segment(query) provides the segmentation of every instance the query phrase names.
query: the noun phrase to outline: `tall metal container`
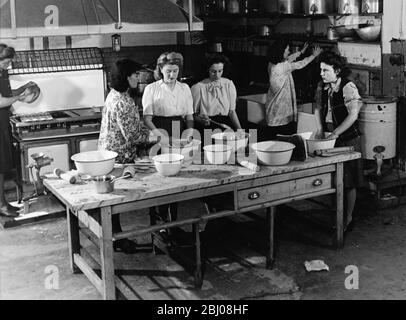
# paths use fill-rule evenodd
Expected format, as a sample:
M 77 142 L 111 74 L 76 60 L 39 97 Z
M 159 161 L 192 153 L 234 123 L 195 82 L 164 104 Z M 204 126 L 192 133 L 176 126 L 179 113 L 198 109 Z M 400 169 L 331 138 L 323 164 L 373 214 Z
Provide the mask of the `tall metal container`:
M 302 1 L 300 0 L 278 0 L 278 12 L 282 13 L 283 14 L 301 14 L 302 12 Z
M 396 157 L 396 141 L 397 99 L 392 97 L 367 97 L 363 99 L 363 106 L 360 111 L 359 116 L 359 127 L 362 134 L 361 138 L 362 150 L 362 158 L 369 160 L 374 160 L 374 157 L 377 153 L 374 147 L 381 146 L 385 147 L 385 151 L 381 153 L 384 155 L 384 159 L 391 159 Z
M 340 14 L 358 14 L 360 13 L 361 5 L 361 1 L 359 0 L 337 0 L 337 12 Z
M 305 14 L 326 14 L 333 13 L 335 5 L 334 0 L 303 0 L 303 9 Z

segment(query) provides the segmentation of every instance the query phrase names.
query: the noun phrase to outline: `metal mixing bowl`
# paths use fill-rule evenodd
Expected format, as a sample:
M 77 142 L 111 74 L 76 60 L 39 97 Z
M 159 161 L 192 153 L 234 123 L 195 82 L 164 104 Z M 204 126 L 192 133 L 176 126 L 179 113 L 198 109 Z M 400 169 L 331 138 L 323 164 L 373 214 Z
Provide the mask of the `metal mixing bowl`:
M 381 25 L 373 25 L 371 26 L 370 26 L 358 29 L 356 31 L 359 36 L 362 40 L 367 41 L 369 42 L 378 40 L 381 32 Z

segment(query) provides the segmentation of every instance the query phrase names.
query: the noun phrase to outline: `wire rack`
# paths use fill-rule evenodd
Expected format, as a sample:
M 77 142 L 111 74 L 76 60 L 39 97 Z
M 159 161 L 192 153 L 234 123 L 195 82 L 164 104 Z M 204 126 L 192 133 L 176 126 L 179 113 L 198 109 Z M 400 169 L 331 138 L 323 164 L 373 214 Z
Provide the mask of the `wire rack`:
M 17 52 L 12 65 L 12 69 L 9 70 L 9 74 L 19 74 L 42 73 L 53 72 L 76 71 L 87 70 L 104 69 L 103 57 L 101 49 L 97 48 L 76 48 L 72 49 L 59 49 L 39 50 L 21 51 Z

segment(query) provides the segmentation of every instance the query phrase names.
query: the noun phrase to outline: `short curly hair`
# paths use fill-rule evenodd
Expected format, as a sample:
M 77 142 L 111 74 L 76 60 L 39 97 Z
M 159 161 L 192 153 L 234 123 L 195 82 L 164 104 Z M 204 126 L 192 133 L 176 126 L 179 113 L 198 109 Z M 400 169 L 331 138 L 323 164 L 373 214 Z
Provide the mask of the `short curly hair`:
M 0 61 L 2 60 L 9 59 L 13 59 L 15 55 L 15 49 L 12 47 L 10 47 L 5 44 L 0 44 Z
M 161 69 L 166 65 L 177 65 L 179 68 L 179 73 L 178 78 L 182 77 L 181 76 L 183 65 L 183 58 L 182 54 L 175 52 L 166 52 L 161 54 L 157 60 L 157 63 L 156 68 L 154 72 L 154 76 L 156 80 L 160 80 L 163 79 L 163 73 L 162 75 Z
M 142 66 L 138 63 L 130 59 L 123 59 L 116 61 L 114 69 L 112 75 L 110 86 L 119 92 L 124 92 L 128 90 L 129 86 L 128 79 L 132 74 L 136 73 L 142 69 Z
M 332 66 L 335 71 L 338 71 L 338 77 L 342 77 L 343 78 L 347 77 L 351 74 L 351 70 L 348 66 L 348 62 L 346 58 L 332 51 L 324 51 L 320 56 L 320 63 L 324 63 L 328 65 Z
M 211 54 L 207 57 L 206 64 L 206 69 L 210 69 L 210 67 L 214 64 L 222 63 L 225 66 L 223 67 L 227 67 L 230 63 L 229 59 L 224 55 L 217 53 L 213 53 L 215 54 Z

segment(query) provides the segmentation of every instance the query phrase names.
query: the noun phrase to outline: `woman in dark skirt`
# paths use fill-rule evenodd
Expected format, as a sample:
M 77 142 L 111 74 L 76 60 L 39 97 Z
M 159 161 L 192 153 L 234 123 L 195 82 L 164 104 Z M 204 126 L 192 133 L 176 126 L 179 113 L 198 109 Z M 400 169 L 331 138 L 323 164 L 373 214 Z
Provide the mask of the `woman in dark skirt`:
M 210 132 L 220 127 L 209 120 L 224 124 L 232 129 L 236 131 L 242 129 L 236 112 L 237 90 L 232 80 L 223 77 L 224 68 L 228 65 L 229 61 L 225 56 L 216 53 L 208 57 L 207 62 L 207 68 L 209 77 L 197 83 L 191 88 L 193 99 L 195 115 L 196 127 L 204 141 L 204 129 L 210 129 Z
M 190 139 L 193 135 L 193 128 L 194 124 L 193 115 L 193 101 L 191 91 L 188 85 L 178 81 L 183 67 L 183 57 L 180 53 L 172 52 L 165 52 L 159 56 L 154 76 L 157 81 L 146 86 L 142 99 L 144 122 L 154 134 L 160 137 L 162 143 L 166 143 L 162 139 L 181 138 L 185 138 Z M 159 206 L 159 216 L 166 221 L 168 217 L 168 206 Z M 177 205 L 175 203 L 170 205 L 170 219 L 176 220 L 177 214 Z
M 15 102 L 24 99 L 32 93 L 25 89 L 35 83 L 30 82 L 23 86 L 15 90 L 11 89 L 7 70 L 11 63 L 15 55 L 15 49 L 4 44 L 0 44 L 0 216 L 15 217 L 19 215 L 18 212 L 19 208 L 11 206 L 5 199 L 4 184 L 4 176 L 14 168 L 13 153 L 11 142 L 10 122 L 11 105 Z
M 316 109 L 315 114 L 318 125 L 318 135 L 323 136 L 323 131 L 332 132 L 328 138 L 337 138 L 336 146 L 353 146 L 356 151 L 361 152 L 360 133 L 358 126 L 358 118 L 359 112 L 362 106 L 362 101 L 357 88 L 354 83 L 347 79 L 350 74 L 345 58 L 332 52 L 326 52 L 320 57 L 321 65 L 321 74 L 322 80 L 319 84 L 316 95 Z M 363 179 L 362 160 L 359 159 L 344 163 L 344 182 L 346 206 L 345 205 L 346 213 L 345 229 L 350 230 L 353 226 L 353 214 L 357 193 L 357 188 L 361 187 Z

